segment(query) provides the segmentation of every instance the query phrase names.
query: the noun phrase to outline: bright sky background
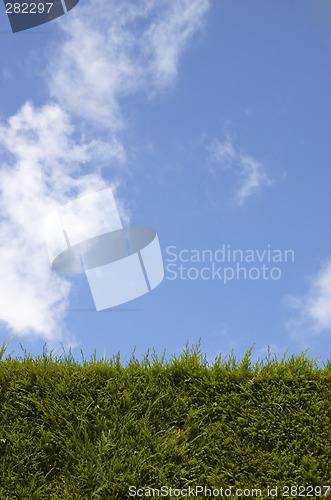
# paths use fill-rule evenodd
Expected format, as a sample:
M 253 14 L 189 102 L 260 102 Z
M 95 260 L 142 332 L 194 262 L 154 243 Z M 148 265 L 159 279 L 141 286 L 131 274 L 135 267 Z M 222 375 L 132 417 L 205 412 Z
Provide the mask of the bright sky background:
M 331 104 L 330 100 L 331 8 L 328 0 L 255 1 L 224 0 L 82 0 L 69 14 L 37 28 L 13 35 L 2 4 L 0 23 L 0 164 L 0 343 L 17 334 L 8 351 L 21 355 L 20 343 L 31 354 L 40 354 L 44 343 L 56 351 L 61 343 L 80 359 L 80 348 L 88 359 L 96 348 L 98 357 L 120 353 L 122 360 L 128 360 L 135 346 L 138 357 L 154 347 L 158 354 L 180 354 L 187 340 L 194 344 L 199 340 L 210 362 L 218 355 L 233 352 L 240 359 L 254 343 L 253 359 L 266 356 L 267 347 L 280 358 L 288 348 L 289 356 L 308 349 L 309 356 L 327 361 L 331 354 L 330 141 Z M 112 187 L 122 218 L 131 224 L 150 226 L 157 230 L 165 265 L 165 280 L 147 295 L 112 309 L 96 313 L 86 277 L 58 274 L 50 268 L 41 220 L 54 206 L 107 186 Z M 294 250 L 294 262 L 264 262 L 265 266 L 280 268 L 280 279 L 213 279 L 170 279 L 168 247 L 176 247 L 177 257 L 181 250 L 218 250 L 224 246 L 244 251 Z M 200 270 L 211 263 L 189 262 L 182 265 Z M 243 263 L 248 271 L 264 263 Z M 216 263 L 216 267 L 237 265 Z

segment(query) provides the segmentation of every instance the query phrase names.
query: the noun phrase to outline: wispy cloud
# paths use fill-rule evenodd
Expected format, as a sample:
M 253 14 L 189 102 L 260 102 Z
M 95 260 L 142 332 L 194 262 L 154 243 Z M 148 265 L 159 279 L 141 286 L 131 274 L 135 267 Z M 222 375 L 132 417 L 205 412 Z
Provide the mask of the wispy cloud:
M 263 163 L 248 155 L 236 149 L 230 136 L 227 134 L 223 142 L 218 139 L 215 139 L 209 143 L 208 148 L 213 165 L 212 171 L 214 175 L 219 168 L 227 168 L 232 170 L 237 179 L 238 186 L 232 197 L 233 202 L 239 206 L 243 205 L 250 197 L 258 193 L 263 189 L 271 185 L 274 181 L 269 176 Z
M 123 126 L 122 100 L 138 92 L 143 92 L 151 95 L 169 86 L 174 80 L 177 74 L 179 59 L 192 37 L 203 24 L 210 0 L 179 0 L 175 2 L 168 0 L 145 0 L 138 2 L 123 0 L 119 2 L 112 0 L 91 0 L 80 4 L 62 24 L 66 38 L 63 44 L 54 47 L 52 61 L 48 69 L 48 80 L 51 93 L 65 109 L 93 122 L 115 129 Z
M 315 324 L 315 326 L 318 331 L 326 330 L 331 330 L 331 259 L 320 272 L 313 282 L 309 293 L 308 304 L 308 312 Z
M 310 279 L 310 285 L 307 294 L 300 297 L 291 295 L 287 296 L 285 300 L 287 306 L 291 308 L 294 312 L 292 318 L 288 321 L 287 325 L 293 337 L 298 340 L 305 341 L 310 334 L 319 334 L 323 332 L 331 332 L 331 258 L 321 267 L 319 272 Z

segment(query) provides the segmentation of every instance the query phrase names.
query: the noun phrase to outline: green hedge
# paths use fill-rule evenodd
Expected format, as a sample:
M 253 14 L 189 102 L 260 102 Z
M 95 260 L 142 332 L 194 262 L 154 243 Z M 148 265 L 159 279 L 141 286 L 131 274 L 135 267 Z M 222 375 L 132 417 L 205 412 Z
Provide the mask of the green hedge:
M 0 363 L 0 499 L 120 499 L 153 497 L 151 489 L 162 498 L 184 498 L 169 488 L 187 489 L 187 494 L 193 491 L 198 495 L 185 498 L 282 498 L 288 486 L 301 486 L 301 490 L 289 490 L 287 498 L 302 498 L 302 493 L 311 498 L 324 498 L 330 482 L 331 434 L 331 360 L 321 368 L 304 354 L 280 360 L 269 356 L 253 365 L 251 361 L 251 348 L 240 363 L 233 355 L 218 358 L 210 366 L 200 351 L 200 345 L 191 348 L 187 345 L 182 354 L 167 361 L 149 353 L 140 361 L 133 355 L 125 367 L 121 364 L 119 355 L 98 361 L 94 355 L 90 361 L 76 361 L 70 353 L 55 357 L 44 349 L 43 355 L 35 358 L 26 354 L 21 358 L 3 357 L 5 345 L 0 353 L 3 359 Z M 236 489 L 260 488 L 262 493 L 239 495 Z M 219 491 L 219 496 L 199 493 L 197 485 Z M 129 486 L 139 487 L 141 496 L 130 496 Z M 267 495 L 267 488 L 278 486 L 277 496 Z

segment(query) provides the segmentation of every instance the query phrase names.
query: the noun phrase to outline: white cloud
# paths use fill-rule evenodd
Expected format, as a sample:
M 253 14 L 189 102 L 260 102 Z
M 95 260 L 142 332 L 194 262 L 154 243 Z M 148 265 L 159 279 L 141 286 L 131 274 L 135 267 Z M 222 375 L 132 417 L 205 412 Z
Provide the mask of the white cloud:
M 179 58 L 194 34 L 202 25 L 209 6 L 209 0 L 144 0 L 136 3 L 131 0 L 91 0 L 81 4 L 67 16 L 62 25 L 67 39 L 59 46 L 54 46 L 51 51 L 53 55 L 48 74 L 48 80 L 51 93 L 64 107 L 79 116 L 115 130 L 123 125 L 123 117 L 120 103 L 122 99 L 138 92 L 144 92 L 150 95 L 165 88 L 174 81 L 177 74 Z
M 61 325 L 69 299 L 70 283 L 67 279 L 51 270 L 43 233 L 43 218 L 58 202 L 63 203 L 81 194 L 103 188 L 106 184 L 98 172 L 88 173 L 88 164 L 93 160 L 97 165 L 103 163 L 106 151 L 108 157 L 121 157 L 121 151 L 116 143 L 108 145 L 95 141 L 84 143 L 74 141 L 72 137 L 74 131 L 67 116 L 57 104 L 51 104 L 38 109 L 28 102 L 17 114 L 9 119 L 7 123 L 0 123 L 0 158 L 2 163 L 0 173 L 0 232 L 1 236 L 0 255 L 0 318 L 10 328 L 22 335 L 33 333 L 51 339 L 61 337 L 60 331 Z
M 236 156 L 236 152 L 233 145 L 232 141 L 228 135 L 226 135 L 225 140 L 222 142 L 216 139 L 209 144 L 208 149 L 211 155 L 212 159 L 223 164 L 234 160 Z
M 239 204 L 237 205 L 242 205 L 246 200 L 248 198 L 261 190 L 263 187 L 271 185 L 273 181 L 266 174 L 264 166 L 259 162 L 253 158 L 249 156 L 245 155 L 239 155 L 239 165 L 241 169 L 241 181 L 240 185 L 235 194 L 235 201 Z
M 212 160 L 219 166 L 231 169 L 237 178 L 238 182 L 238 186 L 233 196 L 234 203 L 240 206 L 244 204 L 248 198 L 258 193 L 264 188 L 271 185 L 274 181 L 269 177 L 263 164 L 254 158 L 236 150 L 230 137 L 228 134 L 223 142 L 216 139 L 209 144 L 208 149 Z M 215 173 L 215 168 L 212 169 L 213 173 Z
M 308 304 L 308 313 L 315 323 L 317 329 L 320 330 L 331 329 L 331 261 L 329 261 L 322 269 L 312 284 L 309 295 Z
M 286 305 L 296 312 L 295 316 L 289 321 L 287 325 L 291 332 L 293 337 L 303 340 L 311 333 L 318 334 L 325 331 L 331 331 L 331 259 L 325 263 L 317 274 L 311 278 L 309 290 L 306 295 L 302 297 L 292 296 L 286 296 Z

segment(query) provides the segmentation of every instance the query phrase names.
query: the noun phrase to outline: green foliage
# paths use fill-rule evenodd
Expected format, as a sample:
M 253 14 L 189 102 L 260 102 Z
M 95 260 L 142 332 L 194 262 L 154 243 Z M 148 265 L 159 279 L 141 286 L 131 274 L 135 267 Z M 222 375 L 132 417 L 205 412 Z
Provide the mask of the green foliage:
M 133 355 L 125 367 L 121 364 L 119 354 L 110 359 L 97 360 L 95 353 L 90 361 L 76 362 L 71 353 L 55 356 L 44 348 L 43 355 L 33 358 L 25 353 L 22 358 L 3 357 L 8 343 L 0 349 L 0 400 L 0 499 L 128 499 L 130 484 L 142 488 L 185 488 L 205 485 L 211 488 L 263 488 L 290 485 L 330 486 L 331 428 L 330 424 L 331 394 L 331 361 L 320 368 L 304 354 L 277 361 L 268 354 L 267 359 L 251 364 L 251 348 L 240 363 L 233 356 L 217 357 L 211 366 L 200 351 L 200 344 L 190 349 L 188 343 L 182 354 L 167 361 L 149 353 L 140 361 Z

